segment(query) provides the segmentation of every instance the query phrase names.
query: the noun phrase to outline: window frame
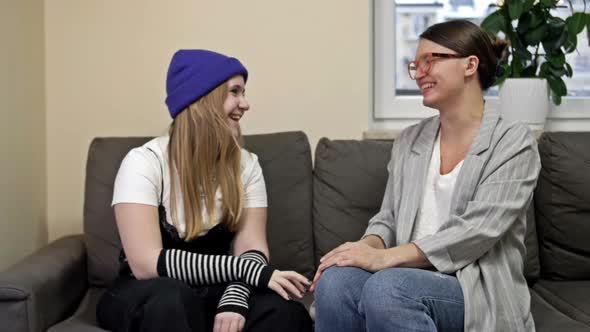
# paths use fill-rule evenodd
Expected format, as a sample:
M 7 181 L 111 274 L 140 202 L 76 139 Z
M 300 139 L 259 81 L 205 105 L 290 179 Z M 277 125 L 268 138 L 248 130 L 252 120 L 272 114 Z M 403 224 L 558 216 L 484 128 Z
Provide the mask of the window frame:
M 373 0 L 373 46 L 372 50 L 373 72 L 373 107 L 369 129 L 382 129 L 415 123 L 420 120 L 438 114 L 436 110 L 422 106 L 421 96 L 396 95 L 395 79 L 393 74 L 398 70 L 405 70 L 405 68 L 396 68 L 395 49 L 396 24 L 395 19 L 395 0 Z M 550 102 L 550 110 L 547 118 L 548 124 L 552 121 L 567 121 L 584 119 L 584 125 L 568 126 L 573 130 L 588 130 L 590 122 L 590 97 L 564 97 L 561 105 L 557 106 Z M 498 97 L 486 97 L 486 102 L 493 106 L 498 105 Z M 395 121 L 397 125 L 392 126 Z

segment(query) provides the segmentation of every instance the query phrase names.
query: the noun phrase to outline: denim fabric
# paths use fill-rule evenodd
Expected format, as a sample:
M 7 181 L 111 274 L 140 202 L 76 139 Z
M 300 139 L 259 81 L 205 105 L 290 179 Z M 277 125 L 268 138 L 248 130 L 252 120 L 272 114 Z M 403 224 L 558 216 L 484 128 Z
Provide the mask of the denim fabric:
M 464 299 L 457 277 L 427 270 L 407 268 L 392 268 L 373 273 L 354 267 L 331 267 L 324 272 L 319 281 L 315 292 L 316 310 L 315 329 L 320 332 L 331 331 L 343 332 L 348 331 L 463 331 L 464 319 Z

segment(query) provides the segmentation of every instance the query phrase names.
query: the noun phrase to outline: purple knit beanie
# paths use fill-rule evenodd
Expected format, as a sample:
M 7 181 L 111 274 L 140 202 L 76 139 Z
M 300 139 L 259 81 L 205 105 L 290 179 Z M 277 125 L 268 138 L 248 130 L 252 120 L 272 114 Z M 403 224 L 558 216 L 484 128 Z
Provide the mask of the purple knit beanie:
M 218 53 L 206 50 L 179 50 L 173 56 L 168 70 L 166 83 L 167 93 L 166 103 L 169 109 L 170 114 L 173 119 L 188 106 L 207 94 L 220 85 L 235 75 L 242 75 L 245 81 L 247 81 L 248 73 L 246 68 L 235 58 Z

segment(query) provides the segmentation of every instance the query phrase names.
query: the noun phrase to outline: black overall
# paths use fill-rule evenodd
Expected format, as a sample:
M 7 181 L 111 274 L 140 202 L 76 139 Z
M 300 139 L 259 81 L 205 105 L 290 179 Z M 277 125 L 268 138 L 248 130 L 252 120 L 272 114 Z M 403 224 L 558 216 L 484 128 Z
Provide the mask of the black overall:
M 120 275 L 110 287 L 106 290 L 97 307 L 97 319 L 100 326 L 113 332 L 126 331 L 172 331 L 176 332 L 193 331 L 213 331 L 213 325 L 218 303 L 227 285 L 223 284 L 199 287 L 192 287 L 181 281 L 171 278 L 161 277 L 145 280 L 137 280 L 131 272 L 123 251 L 121 249 L 120 262 Z M 253 290 L 249 303 L 250 308 L 243 331 L 312 331 L 311 319 L 302 304 L 292 301 L 285 301 L 272 290 Z M 163 204 L 163 179 L 158 208 L 159 225 L 164 249 L 180 249 L 195 253 L 218 255 L 225 255 L 229 253 L 234 234 L 221 223 L 212 228 L 206 234 L 186 243 L 180 236 L 175 227 L 166 221 L 166 210 Z

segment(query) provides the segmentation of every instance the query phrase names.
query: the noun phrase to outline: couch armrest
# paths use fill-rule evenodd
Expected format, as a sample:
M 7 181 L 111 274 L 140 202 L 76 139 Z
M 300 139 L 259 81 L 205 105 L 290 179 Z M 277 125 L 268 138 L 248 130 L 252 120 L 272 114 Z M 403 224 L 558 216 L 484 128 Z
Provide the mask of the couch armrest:
M 87 287 L 86 251 L 82 235 L 75 235 L 59 239 L 47 245 L 0 273 L 0 331 L 29 332 L 46 331 L 50 326 L 64 319 L 76 309 Z

